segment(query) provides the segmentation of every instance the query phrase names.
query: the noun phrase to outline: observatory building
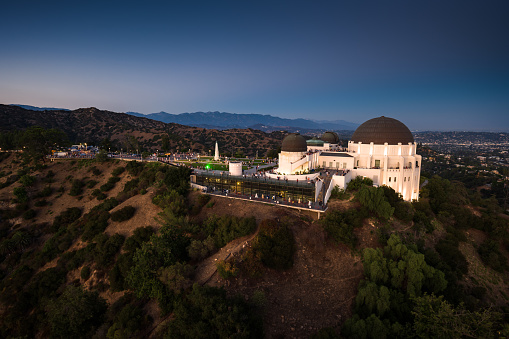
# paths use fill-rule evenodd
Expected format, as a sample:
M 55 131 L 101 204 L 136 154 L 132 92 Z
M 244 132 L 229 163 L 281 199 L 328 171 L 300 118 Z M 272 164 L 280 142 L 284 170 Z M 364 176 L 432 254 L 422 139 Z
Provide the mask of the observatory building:
M 320 139 L 315 138 L 308 140 L 298 133 L 292 133 L 283 138 L 278 167 L 273 170 L 260 172 L 251 170 L 243 171 L 241 162 L 229 162 L 229 171 L 195 170 L 191 177 L 192 184 L 207 192 L 217 193 L 243 199 L 269 201 L 299 208 L 305 207 L 320 210 L 324 209 L 334 187 L 346 188 L 349 182 L 359 176 L 372 179 L 375 186 L 387 185 L 402 195 L 403 199 L 408 201 L 417 200 L 419 195 L 421 156 L 416 154 L 416 144 L 410 130 L 398 120 L 382 116 L 367 121 L 360 125 L 354 133 L 346 148 L 341 148 L 338 135 L 333 132 L 325 132 Z
M 421 161 L 421 156 L 416 154 L 416 145 L 413 136 L 408 127 L 398 120 L 382 116 L 366 121 L 357 128 L 349 142 L 346 150 L 340 150 L 338 135 L 332 132 L 327 132 L 319 139 L 313 139 L 306 141 L 304 137 L 294 133 L 290 134 L 283 140 L 279 160 L 279 167 L 276 171 L 278 175 L 284 175 L 293 180 L 302 175 L 308 175 L 320 169 L 325 169 L 333 173 L 331 181 L 324 199 L 324 203 L 328 200 L 332 188 L 337 185 L 341 188 L 346 188 L 349 181 L 358 176 L 366 177 L 372 179 L 375 186 L 387 185 L 403 196 L 404 200 L 410 201 L 418 199 Z

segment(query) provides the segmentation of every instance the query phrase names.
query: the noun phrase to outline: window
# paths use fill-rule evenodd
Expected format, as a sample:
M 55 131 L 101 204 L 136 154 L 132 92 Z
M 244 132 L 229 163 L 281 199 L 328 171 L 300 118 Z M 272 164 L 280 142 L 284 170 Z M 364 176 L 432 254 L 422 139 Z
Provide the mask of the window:
M 329 167 L 332 168 L 333 168 L 333 163 L 331 162 L 329 162 Z
M 389 182 L 391 182 L 391 177 L 389 177 Z
M 404 177 L 404 182 L 406 182 L 406 177 Z
M 394 177 L 394 182 L 396 182 L 396 178 L 398 177 Z
M 375 160 L 375 166 L 376 168 L 380 168 L 380 160 Z
M 323 168 L 326 168 L 326 161 L 323 161 Z
M 357 165 L 356 165 L 358 168 L 359 164 L 359 160 L 357 160 Z

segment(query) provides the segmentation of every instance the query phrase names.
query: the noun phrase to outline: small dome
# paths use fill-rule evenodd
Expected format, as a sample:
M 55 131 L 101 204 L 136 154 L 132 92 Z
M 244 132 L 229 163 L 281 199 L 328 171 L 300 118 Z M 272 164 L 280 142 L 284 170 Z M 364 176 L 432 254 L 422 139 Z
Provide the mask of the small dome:
M 292 133 L 288 135 L 283 139 L 282 144 L 281 151 L 288 152 L 306 152 L 307 150 L 307 145 L 306 141 L 304 137 L 298 133 Z
M 306 142 L 308 146 L 320 146 L 320 147 L 324 145 L 324 141 L 320 140 L 315 137 L 313 138 L 306 141 Z
M 396 145 L 399 143 L 406 144 L 415 142 L 413 136 L 407 126 L 398 120 L 382 116 L 377 118 L 370 119 L 359 126 L 351 137 L 351 141 L 356 143 L 361 142 L 364 144 L 368 144 L 372 142 L 375 144 L 382 144 L 387 143 L 392 145 Z
M 322 140 L 327 143 L 334 144 L 338 144 L 339 142 L 339 137 L 335 132 L 327 131 L 322 135 L 321 140 Z

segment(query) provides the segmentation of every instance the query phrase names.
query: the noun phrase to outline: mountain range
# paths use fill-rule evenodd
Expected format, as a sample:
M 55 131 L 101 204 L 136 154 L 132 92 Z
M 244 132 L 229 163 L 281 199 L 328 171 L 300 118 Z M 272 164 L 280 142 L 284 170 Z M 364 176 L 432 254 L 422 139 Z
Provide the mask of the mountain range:
M 147 114 L 143 114 L 135 112 L 126 112 L 126 114 L 143 117 L 168 123 L 176 123 L 189 126 L 216 129 L 247 128 L 259 129 L 268 132 L 275 130 L 299 131 L 306 130 L 324 130 L 353 131 L 360 125 L 342 120 L 327 121 L 323 120 L 295 119 L 282 118 L 269 115 L 255 114 L 242 114 L 222 112 L 214 111 L 216 112 L 201 112 L 174 114 L 163 112 Z
M 163 149 L 163 137 L 168 139 L 167 150 L 185 152 L 189 150 L 207 153 L 214 150 L 215 142 L 219 143 L 222 152 L 228 152 L 232 153 L 241 152 L 247 155 L 264 154 L 270 150 L 276 150 L 287 132 L 276 131 L 269 133 L 252 129 L 232 129 L 224 130 L 208 129 L 188 126 L 175 123 L 167 123 L 148 118 L 102 110 L 92 107 L 73 110 L 34 110 L 22 108 L 17 105 L 0 105 L 0 145 L 2 141 L 2 135 L 7 138 L 14 137 L 13 133 L 35 125 L 45 128 L 56 128 L 62 130 L 73 143 L 87 143 L 91 145 L 101 145 L 117 149 L 146 150 L 154 151 Z
M 298 132 L 310 134 L 319 134 L 327 130 L 340 131 L 353 131 L 360 125 L 343 120 L 335 120 L 331 121 L 323 120 L 295 119 L 282 118 L 269 115 L 255 114 L 242 114 L 222 112 L 201 112 L 172 114 L 162 111 L 158 113 L 143 114 L 136 112 L 124 112 L 127 114 L 134 116 L 146 118 L 167 123 L 174 123 L 194 127 L 222 130 L 239 128 L 241 129 L 250 128 L 268 132 L 279 131 L 284 130 L 290 132 Z M 39 107 L 27 105 L 15 104 L 10 106 L 16 106 L 35 111 L 71 111 L 67 109 L 47 107 Z

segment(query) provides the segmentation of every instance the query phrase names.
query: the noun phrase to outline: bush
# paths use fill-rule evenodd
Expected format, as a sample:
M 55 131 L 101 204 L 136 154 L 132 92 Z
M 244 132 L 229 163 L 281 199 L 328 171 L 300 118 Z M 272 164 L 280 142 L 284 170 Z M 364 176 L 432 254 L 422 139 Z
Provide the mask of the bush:
M 285 225 L 278 225 L 276 221 L 265 219 L 260 223 L 260 230 L 254 241 L 253 249 L 259 257 L 262 263 L 269 268 L 280 269 L 287 269 L 293 267 L 294 243 L 294 239 L 293 234 L 289 228 Z
M 36 212 L 32 209 L 30 209 L 25 212 L 24 212 L 22 216 L 24 220 L 28 220 L 32 219 L 36 216 Z
M 507 259 L 503 255 L 499 250 L 499 245 L 497 242 L 490 239 L 488 239 L 480 245 L 478 249 L 478 252 L 483 262 L 488 266 L 499 272 L 503 272 L 503 271 L 508 269 Z
M 345 200 L 349 198 L 350 196 L 351 195 L 347 193 L 346 190 L 342 189 L 337 185 L 332 189 L 331 193 L 330 198 L 335 199 Z
M 239 271 L 235 264 L 232 260 L 228 261 L 221 260 L 216 263 L 216 265 L 217 271 L 221 278 L 226 279 L 228 279 L 234 277 L 238 275 Z
M 116 211 L 111 214 L 111 219 L 114 221 L 118 222 L 122 222 L 128 220 L 133 217 L 134 214 L 136 210 L 135 208 L 129 205 L 122 208 Z
M 113 189 L 115 186 L 116 182 L 120 181 L 120 178 L 116 177 L 110 177 L 106 183 L 100 187 L 100 191 L 104 192 Z
M 86 185 L 88 187 L 86 188 L 92 189 L 98 182 L 99 181 L 93 180 L 89 180 Z
M 82 194 L 83 192 L 83 188 L 85 185 L 85 184 L 82 180 L 78 179 L 74 179 L 72 185 L 69 195 L 73 196 L 77 196 Z
M 222 217 L 212 216 L 207 219 L 204 223 L 201 231 L 203 232 L 204 237 L 211 235 L 214 239 L 217 248 L 224 247 L 229 242 L 233 240 L 250 234 L 256 230 L 256 221 L 254 217 L 246 218 L 239 218 L 232 216 L 220 216 Z
M 263 338 L 263 323 L 261 317 L 256 313 L 254 308 L 248 304 L 243 298 L 228 298 L 225 290 L 211 287 L 202 287 L 195 283 L 191 292 L 184 297 L 175 307 L 174 318 L 168 325 L 168 331 L 165 337 L 170 338 L 196 338 L 200 333 L 203 337 L 218 338 L 232 338 L 236 337 L 251 338 Z
M 51 228 L 51 232 L 56 232 L 80 218 L 82 212 L 80 208 L 76 207 L 71 207 L 73 208 L 68 208 L 63 212 L 55 218 L 53 224 Z
M 50 186 L 46 186 L 46 187 L 36 194 L 36 197 L 46 197 L 50 196 L 53 192 L 53 190 Z
M 100 211 L 93 213 L 91 212 L 87 214 L 87 219 L 83 227 L 84 231 L 82 237 L 83 240 L 86 241 L 93 239 L 95 235 L 102 233 L 108 225 L 108 221 L 110 214 L 106 211 Z
M 52 337 L 71 338 L 90 338 L 94 334 L 95 330 L 102 322 L 103 316 L 107 308 L 107 304 L 105 300 L 98 296 L 97 292 L 91 292 L 85 291 L 80 287 L 68 286 L 64 292 L 58 299 L 50 300 L 47 307 L 47 313 Z
M 354 233 L 354 229 L 362 226 L 363 219 L 367 216 L 362 211 L 358 211 L 354 209 L 351 209 L 343 212 L 335 210 L 328 213 L 325 216 L 321 221 L 322 226 L 329 236 L 337 242 L 347 245 L 352 249 L 357 245 L 357 238 Z
M 110 266 L 114 263 L 115 255 L 119 251 L 123 244 L 125 239 L 122 235 L 116 234 L 110 237 L 104 234 L 101 234 L 96 237 L 96 245 L 94 251 L 94 260 L 100 268 L 106 268 Z
M 106 199 L 107 196 L 98 189 L 96 189 L 92 192 L 92 196 L 96 197 L 98 201 L 99 200 L 103 200 Z
M 203 259 L 207 257 L 216 250 L 215 243 L 214 239 L 210 236 L 205 239 L 205 240 L 201 241 L 196 239 L 191 241 L 191 243 L 187 249 L 190 258 L 194 260 L 199 260 Z
M 369 178 L 364 178 L 360 176 L 357 176 L 357 177 L 349 182 L 347 186 L 346 191 L 349 192 L 353 191 L 358 190 L 363 186 L 371 186 L 373 185 L 373 181 Z
M 371 187 L 363 185 L 355 195 L 356 199 L 358 199 L 360 203 L 371 211 L 375 213 L 379 218 L 387 220 L 392 216 L 394 212 L 394 208 L 390 204 L 385 197 L 384 193 L 384 189 L 381 187 Z
M 27 174 L 26 174 L 22 176 L 21 177 L 19 180 L 21 184 L 25 187 L 29 187 L 33 185 L 35 183 L 36 179 L 34 176 L 31 176 Z
M 42 207 L 47 205 L 49 203 L 46 200 L 42 199 L 43 200 L 39 200 L 34 203 L 34 206 L 38 207 Z
M 139 248 L 141 247 L 142 243 L 148 241 L 153 233 L 154 233 L 154 229 L 152 227 L 148 226 L 149 227 L 139 227 L 134 231 L 132 236 L 127 239 L 125 243 L 123 248 L 125 252 L 133 253 Z
M 18 202 L 22 203 L 26 203 L 28 200 L 28 195 L 25 188 L 23 187 L 16 187 L 15 189 L 14 187 L 13 193 L 16 198 Z
M 88 266 L 84 266 L 81 271 L 81 278 L 83 281 L 87 281 L 89 279 L 91 272 L 90 267 Z
M 115 168 L 112 172 L 112 176 L 119 176 L 121 174 L 125 171 L 125 167 L 119 167 Z

